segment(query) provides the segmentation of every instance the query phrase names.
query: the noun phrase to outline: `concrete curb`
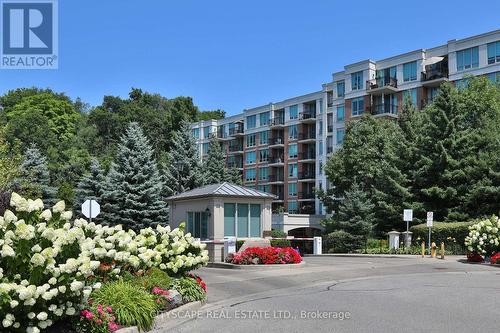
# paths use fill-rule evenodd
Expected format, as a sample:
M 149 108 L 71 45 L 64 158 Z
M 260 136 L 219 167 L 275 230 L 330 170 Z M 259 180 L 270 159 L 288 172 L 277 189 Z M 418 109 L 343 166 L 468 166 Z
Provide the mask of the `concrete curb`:
M 181 312 L 196 311 L 202 307 L 205 303 L 205 301 L 194 301 L 196 302 L 191 302 L 180 306 L 176 308 L 166 312 L 160 314 L 156 317 L 151 331 L 157 330 L 162 328 L 168 325 L 169 320 L 171 320 L 170 317 L 175 317 L 175 314 Z M 142 332 L 135 326 L 130 327 L 126 327 L 120 329 L 114 332 L 116 333 L 137 333 Z
M 421 258 L 421 255 L 413 255 L 409 254 L 407 255 L 385 254 L 333 254 L 327 253 L 329 254 L 304 254 L 304 257 L 354 257 L 375 258 L 403 258 L 401 259 L 407 258 L 411 258 L 416 257 Z
M 282 269 L 291 269 L 300 268 L 305 265 L 305 260 L 300 263 L 296 264 L 284 264 L 262 265 L 238 265 L 229 263 L 215 262 L 209 262 L 206 267 L 211 268 L 233 269 L 248 270 Z

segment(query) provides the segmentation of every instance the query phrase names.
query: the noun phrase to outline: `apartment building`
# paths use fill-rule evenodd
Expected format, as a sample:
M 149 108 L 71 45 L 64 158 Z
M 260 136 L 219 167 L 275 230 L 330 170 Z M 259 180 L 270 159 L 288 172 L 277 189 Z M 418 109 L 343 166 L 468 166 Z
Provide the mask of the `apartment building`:
M 219 139 L 226 153 L 227 166 L 241 169 L 245 186 L 274 194 L 278 197 L 273 203 L 273 212 L 286 212 L 290 214 L 323 215 L 325 211 L 321 203 L 314 195 L 314 188 L 328 188 L 328 183 L 322 168 L 328 158 L 343 142 L 346 123 L 368 113 L 378 117 L 397 118 L 404 98 L 409 97 L 418 109 L 425 107 L 437 95 L 440 84 L 449 81 L 460 87 L 466 85 L 469 76 L 487 76 L 491 81 L 500 82 L 500 30 L 490 32 L 459 40 L 450 40 L 446 44 L 428 49 L 420 49 L 377 61 L 366 60 L 346 65 L 342 71 L 333 73 L 331 82 L 325 83 L 319 91 L 243 111 L 239 114 L 220 120 L 213 120 L 194 123 L 192 128 L 198 144 L 201 158 L 207 155 L 209 138 L 213 134 Z

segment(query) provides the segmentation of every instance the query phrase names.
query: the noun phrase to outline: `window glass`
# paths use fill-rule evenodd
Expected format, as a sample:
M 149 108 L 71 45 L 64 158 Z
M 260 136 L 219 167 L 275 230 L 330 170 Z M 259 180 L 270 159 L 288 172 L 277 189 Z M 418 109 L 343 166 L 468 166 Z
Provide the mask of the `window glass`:
M 236 205 L 231 203 L 225 203 L 224 206 L 224 235 L 225 237 L 232 236 L 236 236 L 235 216 L 236 214 Z
M 337 97 L 339 98 L 344 97 L 345 91 L 345 82 L 343 81 L 339 81 L 337 84 Z
M 363 114 L 364 110 L 364 97 L 360 97 L 352 100 L 352 114 L 353 116 L 357 116 Z
M 352 73 L 351 76 L 351 89 L 354 90 L 358 90 L 363 89 L 363 71 L 358 71 L 360 72 Z
M 259 133 L 259 135 L 260 145 L 264 145 L 268 144 L 268 131 L 263 131 Z
M 268 180 L 268 167 L 263 167 L 259 168 L 259 179 L 262 180 Z
M 298 137 L 298 129 L 297 125 L 292 125 L 288 127 L 288 138 L 292 140 L 296 140 Z
M 293 105 L 289 107 L 289 119 L 298 119 L 298 105 Z
M 210 127 L 208 126 L 206 127 L 204 127 L 203 130 L 204 134 L 204 138 L 209 138 L 210 131 Z
M 470 49 L 461 50 L 456 52 L 457 62 L 457 71 L 461 71 L 467 69 L 473 68 L 477 68 L 479 65 L 479 58 L 478 47 L 468 48 Z
M 343 129 L 337 129 L 336 135 L 337 143 L 338 144 L 342 144 L 344 140 L 345 130 Z
M 259 150 L 259 161 L 262 162 L 267 162 L 269 158 L 269 153 L 268 149 L 263 149 Z
M 245 181 L 255 181 L 256 179 L 256 169 L 254 168 L 250 169 L 246 169 L 245 172 Z
M 265 126 L 269 124 L 270 116 L 270 112 L 262 112 L 264 113 L 260 113 L 259 116 L 260 126 Z
M 288 183 L 288 196 L 297 196 L 297 183 Z
M 403 101 L 405 101 L 408 97 L 410 98 L 413 105 L 414 106 L 418 105 L 417 104 L 417 90 L 418 89 L 414 88 L 412 89 L 411 89 L 403 91 Z
M 412 61 L 414 62 L 411 62 L 403 64 L 403 80 L 404 82 L 413 81 L 417 79 L 417 65 L 416 61 Z
M 248 205 L 246 204 L 238 204 L 237 207 L 237 215 L 238 213 L 237 222 L 237 237 L 248 237 Z
M 297 163 L 291 163 L 293 164 L 288 164 L 288 177 L 291 178 L 297 178 Z
M 193 130 L 192 128 L 192 133 L 194 138 L 197 139 L 199 139 L 200 135 L 200 131 L 199 128 L 194 128 Z
M 288 147 L 289 158 L 293 159 L 298 157 L 297 148 L 297 144 L 290 144 Z
M 247 129 L 251 129 L 256 127 L 256 115 L 251 115 L 253 116 L 247 116 Z
M 339 105 L 341 106 L 337 106 L 337 121 L 344 121 L 345 117 L 345 110 L 344 105 Z
M 260 231 L 261 223 L 261 206 L 257 204 L 251 204 L 250 207 L 250 237 L 260 237 L 261 235 L 261 229 Z
M 288 212 L 291 214 L 296 214 L 298 211 L 297 205 L 297 201 L 288 201 Z
M 256 134 L 250 134 L 246 135 L 246 147 L 254 147 L 256 144 Z

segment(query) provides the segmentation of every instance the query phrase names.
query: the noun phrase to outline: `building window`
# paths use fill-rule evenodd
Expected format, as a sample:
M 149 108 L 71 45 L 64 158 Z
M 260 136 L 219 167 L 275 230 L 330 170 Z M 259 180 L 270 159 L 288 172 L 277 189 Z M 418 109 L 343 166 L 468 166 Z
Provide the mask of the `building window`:
M 358 71 L 360 72 L 352 73 L 351 76 L 351 89 L 354 90 L 359 90 L 363 89 L 363 71 Z
M 246 164 L 255 164 L 256 162 L 256 153 L 255 151 L 245 152 L 245 158 Z
M 470 83 L 471 78 L 465 78 L 455 81 L 455 85 L 457 89 L 464 89 L 468 87 Z
M 268 180 L 268 176 L 269 172 L 268 171 L 268 167 L 263 167 L 259 168 L 259 180 Z
M 339 105 L 341 106 L 337 106 L 337 116 L 336 118 L 338 122 L 343 121 L 344 121 L 345 117 L 345 110 L 344 105 Z
M 497 73 L 491 73 L 487 75 L 488 78 L 491 82 L 496 83 L 500 83 L 500 72 L 495 72 Z
M 268 162 L 269 156 L 269 154 L 268 149 L 261 149 L 263 150 L 259 150 L 259 160 L 261 163 L 264 162 Z
M 199 128 L 196 128 L 192 129 L 192 134 L 195 139 L 199 139 L 200 137 L 200 132 Z
M 323 163 L 321 160 L 319 163 L 319 172 L 317 172 L 321 175 L 323 172 Z M 321 183 L 320 184 L 321 186 Z
M 493 64 L 496 62 L 500 62 L 500 41 L 496 41 L 498 42 L 495 42 L 487 44 L 487 50 L 488 64 Z
M 292 159 L 296 158 L 298 157 L 297 144 L 291 144 L 288 146 L 288 150 L 289 158 Z
M 237 237 L 248 237 L 248 215 L 249 211 L 248 206 L 247 204 L 237 204 L 237 220 L 236 231 Z
M 246 136 L 246 147 L 254 147 L 256 144 L 256 134 L 250 134 Z
M 289 120 L 298 119 L 298 105 L 293 105 L 289 107 Z
M 187 225 L 187 232 L 191 233 L 193 237 L 198 238 L 204 239 L 208 238 L 208 212 L 188 212 Z
M 298 208 L 297 201 L 288 201 L 288 213 L 292 214 L 296 214 L 298 212 Z
M 403 101 L 404 101 L 408 98 L 410 98 L 412 105 L 415 106 L 417 105 L 417 90 L 418 89 L 415 88 L 411 89 L 403 91 Z
M 263 131 L 259 133 L 259 135 L 260 145 L 264 145 L 268 144 L 268 131 Z
M 251 129 L 256 127 L 256 115 L 251 115 L 253 116 L 247 116 L 247 129 Z
M 344 97 L 345 93 L 345 83 L 344 81 L 341 81 L 337 82 L 337 97 L 340 98 Z
M 224 236 L 227 237 L 232 236 L 236 236 L 236 228 L 235 224 L 236 218 L 236 204 L 232 203 L 225 203 L 224 206 Z
M 257 204 L 250 204 L 250 232 L 249 236 L 252 237 L 260 237 L 261 235 L 261 206 Z
M 204 127 L 203 130 L 204 134 L 204 138 L 209 138 L 210 132 L 210 127 L 208 126 L 206 127 Z
M 246 169 L 245 172 L 245 181 L 249 182 L 250 181 L 255 181 L 256 179 L 256 169 L 254 168 L 250 169 Z
M 322 156 L 323 154 L 323 141 L 321 140 L 319 140 L 318 147 L 318 152 L 319 156 Z
M 261 237 L 261 205 L 257 204 L 246 204 L 224 203 L 224 236 L 227 237 L 231 236 L 244 237 Z
M 269 125 L 270 117 L 270 112 L 262 112 L 264 113 L 260 113 L 259 116 L 260 126 L 264 126 Z
M 360 98 L 353 99 L 352 102 L 352 116 L 358 116 L 364 113 L 364 97 L 358 97 Z
M 417 78 L 417 63 L 418 62 L 415 61 L 411 62 L 403 64 L 403 81 L 406 82 L 411 81 L 415 81 Z
M 298 129 L 297 125 L 292 125 L 288 127 L 288 138 L 291 140 L 296 140 L 298 137 Z
M 297 183 L 288 183 L 288 196 L 294 197 L 297 196 Z
M 337 129 L 336 136 L 337 145 L 341 145 L 343 143 L 345 134 L 345 130 L 343 129 Z
M 321 119 L 318 124 L 318 132 L 319 136 L 322 136 L 323 134 L 323 122 Z
M 288 178 L 297 178 L 298 169 L 297 168 L 297 163 L 291 163 L 293 164 L 288 164 Z
M 461 71 L 467 69 L 473 68 L 477 68 L 479 65 L 479 58 L 478 47 L 474 47 L 472 48 L 471 48 L 459 51 L 456 52 L 457 62 L 457 71 Z
M 202 146 L 202 155 L 208 155 L 209 149 L 209 143 L 203 143 Z

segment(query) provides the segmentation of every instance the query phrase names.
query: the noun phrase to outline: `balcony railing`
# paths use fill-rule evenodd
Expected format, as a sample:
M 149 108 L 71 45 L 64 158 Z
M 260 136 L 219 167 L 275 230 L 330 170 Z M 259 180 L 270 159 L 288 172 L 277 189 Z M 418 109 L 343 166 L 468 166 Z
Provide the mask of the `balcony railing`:
M 425 72 L 421 72 L 421 80 L 422 82 L 434 80 L 442 78 L 448 78 L 448 68 L 446 67 L 441 67 L 443 68 L 439 68 L 428 70 Z
M 303 160 L 314 159 L 316 158 L 316 154 L 315 151 L 307 151 L 305 152 L 301 152 L 300 155 L 300 159 Z
M 236 152 L 243 151 L 243 146 L 241 145 L 230 145 L 228 148 L 229 152 Z
M 298 178 L 302 180 L 303 179 L 313 179 L 315 178 L 315 174 L 314 173 L 310 171 L 305 171 L 307 172 L 300 172 L 298 176 L 299 176 Z
M 279 194 L 274 194 L 276 197 L 275 201 L 276 200 L 284 200 L 284 195 L 283 193 L 277 193 Z
M 227 165 L 229 169 L 230 168 L 243 168 L 243 165 L 242 161 L 228 161 Z
M 269 175 L 268 180 L 270 182 L 279 182 L 284 181 L 284 175 Z
M 279 145 L 284 144 L 284 138 L 282 137 L 272 137 L 274 138 L 269 138 L 268 140 L 268 144 L 271 145 Z
M 238 134 L 243 134 L 244 131 L 243 126 L 237 126 L 233 128 L 229 128 L 229 135 L 232 136 Z
M 372 105 L 369 109 L 368 111 L 373 115 L 388 114 L 397 114 L 398 110 L 398 105 L 390 103 L 386 103 L 384 104 L 380 104 Z
M 260 126 L 266 126 L 271 124 L 271 119 L 261 119 L 260 122 Z
M 311 191 L 307 191 L 305 192 L 299 192 L 299 194 L 298 198 L 301 199 L 314 199 L 315 197 L 315 193 Z
M 315 111 L 304 111 L 299 114 L 299 120 L 303 120 L 314 119 L 316 118 L 316 114 Z
M 284 163 L 284 160 L 282 156 L 269 156 L 268 161 L 271 164 Z
M 283 125 L 285 124 L 285 120 L 284 117 L 278 117 L 276 118 L 272 118 L 270 121 L 270 125 L 273 126 Z
M 376 78 L 371 80 L 367 80 L 366 83 L 366 88 L 367 90 L 371 90 L 380 88 L 385 87 L 390 87 L 397 88 L 397 79 L 393 77 L 383 77 L 379 78 Z
M 316 133 L 313 131 L 309 132 L 299 133 L 299 140 L 305 140 L 316 139 Z
M 299 207 L 299 214 L 305 214 L 314 215 L 315 213 L 315 208 L 314 204 L 310 204 L 312 205 L 303 205 Z

